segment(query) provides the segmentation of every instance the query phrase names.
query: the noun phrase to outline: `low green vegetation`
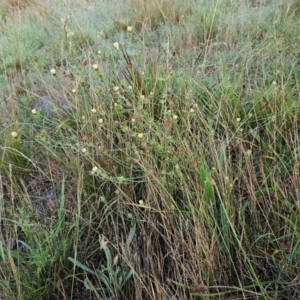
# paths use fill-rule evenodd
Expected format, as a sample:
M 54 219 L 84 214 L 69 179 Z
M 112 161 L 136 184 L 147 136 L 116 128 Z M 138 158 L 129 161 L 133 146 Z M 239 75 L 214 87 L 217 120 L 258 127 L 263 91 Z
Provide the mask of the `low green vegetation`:
M 197 0 L 150 0 L 99 1 L 65 0 L 38 1 L 4 0 L 0 8 L 0 300 L 59 299 L 126 299 L 224 299 L 300 299 L 300 145 L 299 141 L 300 91 L 300 2 L 296 0 Z

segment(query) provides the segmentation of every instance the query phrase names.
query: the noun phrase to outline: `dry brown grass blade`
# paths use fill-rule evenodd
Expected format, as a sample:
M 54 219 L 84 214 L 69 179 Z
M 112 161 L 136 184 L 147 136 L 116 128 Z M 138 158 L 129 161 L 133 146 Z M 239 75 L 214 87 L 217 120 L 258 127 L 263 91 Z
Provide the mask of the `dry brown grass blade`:
M 125 59 L 127 68 L 123 73 L 127 81 L 132 87 L 134 92 L 137 93 L 141 91 L 142 87 L 141 75 L 134 65 L 124 46 L 123 46 L 119 49 L 121 49 L 124 59 Z
M 42 4 L 41 1 L 35 0 L 2 0 L 2 5 L 8 10 L 20 10 L 26 9 L 30 7 L 34 7 L 37 8 L 41 7 Z

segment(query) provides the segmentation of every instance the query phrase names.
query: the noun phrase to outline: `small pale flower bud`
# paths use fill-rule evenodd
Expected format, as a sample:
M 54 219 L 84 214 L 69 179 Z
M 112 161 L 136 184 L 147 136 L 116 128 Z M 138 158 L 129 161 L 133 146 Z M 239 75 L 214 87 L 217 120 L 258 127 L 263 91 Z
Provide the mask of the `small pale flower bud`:
M 93 64 L 92 68 L 95 70 L 98 70 L 99 69 L 99 65 L 97 64 Z
M 113 45 L 116 50 L 119 50 L 119 43 L 117 42 L 116 41 Z
M 98 169 L 97 165 L 96 167 L 95 165 L 92 169 L 92 172 L 95 173 Z

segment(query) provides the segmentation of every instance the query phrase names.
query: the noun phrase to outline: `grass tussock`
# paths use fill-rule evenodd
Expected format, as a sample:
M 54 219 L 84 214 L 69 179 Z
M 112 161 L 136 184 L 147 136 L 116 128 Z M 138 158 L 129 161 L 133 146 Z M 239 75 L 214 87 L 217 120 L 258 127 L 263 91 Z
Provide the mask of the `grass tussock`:
M 48 1 L 6 1 L 1 9 L 0 78 L 1 93 L 0 108 L 0 295 L 1 299 L 214 299 L 299 299 L 300 272 L 299 203 L 300 195 L 299 154 L 299 96 L 300 58 L 297 10 L 299 1 L 201 1 L 186 1 L 184 7 L 180 1 L 149 1 L 131 0 L 102 3 L 73 1 Z M 41 5 L 40 13 L 33 12 L 32 5 Z

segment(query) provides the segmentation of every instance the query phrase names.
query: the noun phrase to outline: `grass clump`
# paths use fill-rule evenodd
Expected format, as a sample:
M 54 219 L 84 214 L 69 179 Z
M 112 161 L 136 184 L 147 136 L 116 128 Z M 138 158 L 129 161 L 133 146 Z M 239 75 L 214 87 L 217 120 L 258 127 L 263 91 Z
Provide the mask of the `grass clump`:
M 293 12 L 297 7 L 298 1 L 212 1 L 187 1 L 185 7 L 179 2 L 129 0 L 121 4 L 115 1 L 99 5 L 94 1 L 84 4 L 80 1 L 57 1 L 44 2 L 38 15 L 28 8 L 32 3 L 19 1 L 14 10 L 3 6 L 4 20 L 1 24 L 2 41 L 0 49 L 2 63 L 0 81 L 3 93 L 0 104 L 0 174 L 1 178 L 0 193 L 0 295 L 7 299 L 299 299 L 299 294 L 299 100 L 299 50 L 296 44 L 300 37 L 296 29 L 300 22 Z

